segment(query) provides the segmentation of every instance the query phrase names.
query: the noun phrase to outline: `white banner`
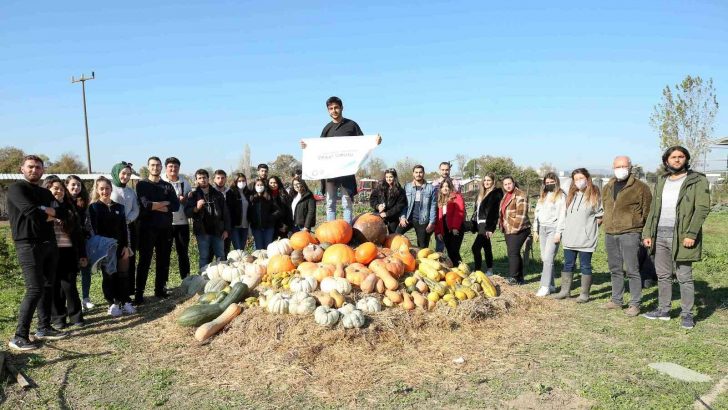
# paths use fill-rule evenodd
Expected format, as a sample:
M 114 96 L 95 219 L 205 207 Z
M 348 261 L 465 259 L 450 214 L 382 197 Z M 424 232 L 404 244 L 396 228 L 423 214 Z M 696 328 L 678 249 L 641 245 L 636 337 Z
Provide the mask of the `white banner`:
M 306 146 L 302 154 L 302 175 L 304 179 L 313 180 L 332 178 L 355 174 L 368 155 L 377 145 L 377 135 L 345 137 L 318 138 L 302 139 Z

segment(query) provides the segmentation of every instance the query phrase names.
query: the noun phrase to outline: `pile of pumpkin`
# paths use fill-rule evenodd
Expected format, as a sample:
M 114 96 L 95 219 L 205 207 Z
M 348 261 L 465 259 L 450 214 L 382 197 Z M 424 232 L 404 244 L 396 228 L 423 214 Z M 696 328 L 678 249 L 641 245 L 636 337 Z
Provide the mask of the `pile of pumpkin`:
M 273 314 L 313 315 L 316 323 L 333 328 L 340 321 L 345 328 L 359 328 L 366 323 L 366 315 L 381 311 L 385 307 L 400 307 L 406 310 L 419 309 L 433 310 L 439 302 L 454 307 L 461 301 L 478 297 L 494 297 L 498 295 L 497 288 L 482 271 L 471 272 L 465 264 L 454 267 L 448 257 L 429 249 L 415 249 L 404 235 L 388 234 L 382 218 L 373 214 L 363 214 L 355 220 L 353 226 L 342 220 L 325 222 L 317 228 L 315 235 L 308 232 L 297 232 L 288 239 L 282 239 L 272 242 L 265 251 L 260 250 L 248 255 L 241 251 L 230 252 L 227 261 L 210 264 L 205 270 L 206 281 L 199 302 L 222 300 L 227 286 L 245 282 L 249 290 L 258 287 L 258 296 L 250 296 L 242 302 L 247 307 L 259 306 Z M 198 291 L 202 284 L 187 287 L 188 293 Z M 202 323 L 187 321 L 187 325 L 198 326 Z

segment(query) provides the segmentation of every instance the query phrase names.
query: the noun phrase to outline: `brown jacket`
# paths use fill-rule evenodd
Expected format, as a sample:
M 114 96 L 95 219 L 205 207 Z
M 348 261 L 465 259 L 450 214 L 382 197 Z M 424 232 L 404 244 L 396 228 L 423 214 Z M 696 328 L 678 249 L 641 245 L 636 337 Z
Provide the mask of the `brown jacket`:
M 614 235 L 618 234 L 638 232 L 641 233 L 650 210 L 652 199 L 652 195 L 648 186 L 641 181 L 630 175 L 627 180 L 625 186 L 619 191 L 615 201 L 613 193 L 614 185 L 616 178 L 611 178 L 602 191 L 602 198 L 604 209 L 604 215 L 602 225 L 605 233 Z
M 525 193 L 516 187 L 507 203 L 505 203 L 505 214 L 502 210 L 508 194 L 505 191 L 499 207 L 500 217 L 500 227 L 504 234 L 514 234 L 526 229 L 530 229 L 531 225 L 528 215 L 529 208 L 528 199 Z

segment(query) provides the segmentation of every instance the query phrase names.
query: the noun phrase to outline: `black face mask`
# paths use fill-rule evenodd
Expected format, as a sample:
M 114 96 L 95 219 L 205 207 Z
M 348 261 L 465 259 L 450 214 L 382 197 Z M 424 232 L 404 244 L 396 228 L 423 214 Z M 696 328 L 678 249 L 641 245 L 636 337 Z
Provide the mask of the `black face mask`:
M 544 191 L 547 192 L 554 192 L 556 188 L 556 185 L 554 184 L 548 184 L 544 185 Z
M 665 167 L 668 173 L 672 175 L 681 173 L 682 172 L 688 169 L 688 166 L 686 162 L 682 167 L 678 168 L 675 168 L 669 165 L 670 164 L 665 164 Z

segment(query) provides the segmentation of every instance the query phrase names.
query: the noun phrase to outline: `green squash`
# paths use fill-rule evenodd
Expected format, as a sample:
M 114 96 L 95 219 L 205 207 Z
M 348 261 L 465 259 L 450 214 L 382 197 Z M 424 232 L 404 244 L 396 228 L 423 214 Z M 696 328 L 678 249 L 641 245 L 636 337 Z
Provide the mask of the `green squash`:
M 248 292 L 248 286 L 241 281 L 232 286 L 231 290 L 219 303 L 203 304 L 194 305 L 187 308 L 177 319 L 177 323 L 182 326 L 191 327 L 196 327 L 213 320 L 224 312 L 231 304 L 241 302 Z

